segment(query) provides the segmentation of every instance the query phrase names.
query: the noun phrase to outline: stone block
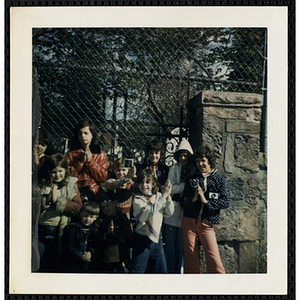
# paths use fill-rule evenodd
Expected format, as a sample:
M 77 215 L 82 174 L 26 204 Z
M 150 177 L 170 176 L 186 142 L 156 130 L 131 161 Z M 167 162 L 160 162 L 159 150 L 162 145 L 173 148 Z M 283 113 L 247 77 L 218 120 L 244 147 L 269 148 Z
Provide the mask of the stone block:
M 232 134 L 228 134 L 226 139 L 224 163 L 224 170 L 229 173 L 234 173 L 235 167 L 234 147 L 234 135 Z
M 262 95 L 258 94 L 248 93 L 242 93 L 226 92 L 204 91 L 201 94 L 201 99 L 203 104 L 213 104 L 224 105 L 255 106 L 259 107 L 263 105 L 263 99 Z
M 235 151 L 234 155 L 235 157 L 235 166 L 244 170 L 248 170 L 251 172 L 258 172 L 259 168 L 259 150 L 260 142 L 258 133 L 257 135 L 246 134 L 244 135 L 240 134 L 235 136 L 235 143 L 234 147 Z
M 220 224 L 215 224 L 214 229 L 216 233 L 217 240 L 221 242 L 232 241 L 238 241 L 242 242 L 249 241 L 253 241 L 257 240 L 258 236 L 258 224 L 257 209 L 245 206 L 243 207 L 232 206 L 227 209 L 221 210 L 220 219 Z
M 239 248 L 239 273 L 257 273 L 258 271 L 258 254 L 259 242 L 257 241 L 253 241 L 255 242 L 250 242 L 240 243 Z
M 231 178 L 227 180 L 228 189 L 230 193 L 230 200 L 231 205 L 238 205 L 237 203 L 233 203 L 235 202 L 244 200 L 244 179 L 240 177 L 235 177 L 237 178 Z
M 258 134 L 260 133 L 260 123 L 258 122 L 253 122 L 235 121 L 228 121 L 226 125 L 226 131 L 229 132 L 243 133 Z

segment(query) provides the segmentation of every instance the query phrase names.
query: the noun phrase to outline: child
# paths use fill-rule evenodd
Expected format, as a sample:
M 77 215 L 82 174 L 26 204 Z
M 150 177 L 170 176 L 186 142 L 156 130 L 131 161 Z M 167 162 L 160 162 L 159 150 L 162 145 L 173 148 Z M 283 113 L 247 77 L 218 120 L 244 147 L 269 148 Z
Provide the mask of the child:
M 124 158 L 118 158 L 114 163 L 112 169 L 113 173 L 113 177 L 106 181 L 106 187 L 108 191 L 112 191 L 116 194 L 116 198 L 118 201 L 118 207 L 124 215 L 125 213 L 129 219 L 130 217 L 130 211 L 132 203 L 132 195 L 134 187 L 134 183 L 132 180 L 133 177 L 135 177 L 136 169 L 134 165 L 130 168 L 126 168 L 124 165 Z
M 65 228 L 63 237 L 64 253 L 64 261 L 66 266 L 65 271 L 74 272 L 89 272 L 89 267 L 90 261 L 94 254 L 94 250 L 91 246 L 90 235 L 91 231 L 94 226 L 94 222 L 98 217 L 100 209 L 99 205 L 93 201 L 88 202 L 84 203 L 79 214 L 79 220 L 70 224 Z
M 162 163 L 160 159 L 163 155 L 164 151 L 163 143 L 159 140 L 155 140 L 148 142 L 146 145 L 146 153 L 147 157 L 142 165 L 138 165 L 137 169 L 137 173 L 144 169 L 149 169 L 153 171 L 155 176 L 157 179 L 159 185 L 159 189 L 161 189 L 161 186 L 164 184 L 168 177 L 168 167 L 164 164 Z
M 38 171 L 40 171 L 41 167 L 44 162 L 46 158 L 53 154 L 53 151 L 52 138 L 48 133 L 44 131 L 40 131 L 39 134 L 39 139 L 38 143 L 34 149 L 34 152 L 35 162 L 38 166 Z
M 220 210 L 229 207 L 229 194 L 225 177 L 221 175 L 217 174 L 215 167 L 216 158 L 214 153 L 208 146 L 201 146 L 196 149 L 194 154 L 195 160 L 196 170 L 195 174 L 191 176 L 186 183 L 182 198 L 180 200 L 184 213 L 182 221 L 182 225 L 184 252 L 184 273 L 201 273 L 197 243 L 197 238 L 199 239 L 205 253 L 207 268 L 207 273 L 225 273 L 219 252 L 215 233 L 213 228 L 213 224 L 218 224 L 220 220 Z
M 117 208 L 118 202 L 115 198 L 115 193 L 104 193 L 100 196 L 99 200 L 101 211 L 99 219 L 95 222 L 95 226 L 92 233 L 92 237 L 95 249 L 95 254 L 92 259 L 91 267 L 93 272 L 100 273 L 124 273 L 129 266 L 129 252 L 132 241 L 132 231 L 130 222 L 125 214 L 122 214 Z
M 45 160 L 41 170 L 41 184 L 40 188 L 41 200 L 41 211 L 38 223 L 39 249 L 41 260 L 41 264 L 40 271 L 55 271 L 58 263 L 58 250 L 59 242 L 63 234 L 64 227 L 67 225 L 71 216 L 75 216 L 79 211 L 82 205 L 79 191 L 76 183 L 78 178 L 70 177 L 68 171 L 68 166 L 64 157 L 62 154 L 54 154 Z
M 98 140 L 98 133 L 94 124 L 88 120 L 85 120 L 80 122 L 75 126 L 74 135 L 71 145 L 71 150 L 66 154 L 66 158 L 71 176 L 77 177 L 78 181 L 77 183 L 82 197 L 84 201 L 95 201 L 96 194 L 101 191 L 100 183 L 104 183 L 107 179 L 109 166 L 107 157 L 104 151 L 101 150 Z
M 189 143 L 186 139 L 183 139 L 176 150 L 174 154 L 174 158 L 176 159 L 177 163 L 172 166 L 169 171 L 168 178 L 172 185 L 172 189 L 171 193 L 172 199 L 174 203 L 174 211 L 173 215 L 167 218 L 164 218 L 165 232 L 165 243 L 166 259 L 167 263 L 168 273 L 180 273 L 183 266 L 183 241 L 182 236 L 181 223 L 183 215 L 183 209 L 180 207 L 179 200 L 183 192 L 185 186 L 185 182 L 191 172 L 191 166 L 190 164 L 193 151 Z
M 155 177 L 152 171 L 148 169 L 144 169 L 138 175 L 137 182 L 140 194 L 135 195 L 133 202 L 133 214 L 136 219 L 136 228 L 134 234 L 134 238 L 132 270 L 133 273 L 145 273 L 148 261 L 154 273 L 167 273 L 166 261 L 163 247 L 161 229 L 163 216 L 172 216 L 174 209 L 174 205 L 170 195 L 172 187 L 168 179 L 162 189 L 162 193 L 158 192 L 158 185 Z

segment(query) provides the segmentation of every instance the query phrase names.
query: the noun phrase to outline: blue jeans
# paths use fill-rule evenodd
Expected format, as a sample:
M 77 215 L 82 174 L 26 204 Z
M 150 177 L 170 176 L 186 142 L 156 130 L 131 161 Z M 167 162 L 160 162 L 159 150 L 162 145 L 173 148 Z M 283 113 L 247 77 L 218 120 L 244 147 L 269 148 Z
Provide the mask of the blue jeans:
M 162 234 L 160 233 L 159 239 L 158 243 L 151 241 L 147 236 L 141 235 L 135 232 L 133 236 L 134 242 L 133 250 L 132 267 L 132 273 L 145 273 L 147 268 L 148 262 L 149 262 L 150 273 L 162 273 L 166 274 L 167 272 L 166 260 L 164 252 L 163 244 L 162 239 Z
M 57 226 L 43 226 L 39 225 L 38 230 L 38 234 L 39 238 L 38 242 L 38 246 L 41 259 L 40 267 L 39 271 L 42 272 L 47 272 L 56 271 L 58 266 L 58 239 L 59 227 Z
M 165 244 L 166 257 L 167 267 L 168 273 L 181 273 L 181 269 L 183 266 L 184 253 L 183 248 L 183 238 L 182 231 L 181 227 L 172 226 L 172 225 L 165 224 L 165 238 L 166 246 Z

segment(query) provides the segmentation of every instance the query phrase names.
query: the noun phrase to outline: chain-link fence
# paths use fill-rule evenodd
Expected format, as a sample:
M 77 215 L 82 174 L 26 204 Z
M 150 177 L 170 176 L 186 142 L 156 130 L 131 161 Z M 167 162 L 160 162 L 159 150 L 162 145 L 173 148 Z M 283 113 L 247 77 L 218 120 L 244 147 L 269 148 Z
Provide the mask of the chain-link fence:
M 145 143 L 150 137 L 157 136 L 163 139 L 172 138 L 171 132 L 178 135 L 175 140 L 188 135 L 188 118 L 185 106 L 188 100 L 203 90 L 258 93 L 262 93 L 266 64 L 266 29 L 262 28 L 35 28 L 33 32 L 33 65 L 38 74 L 42 107 L 42 128 L 50 133 L 54 139 L 57 151 L 64 152 L 68 149 L 68 141 L 72 136 L 73 128 L 78 121 L 86 118 L 94 122 L 100 133 L 100 140 L 111 161 L 120 155 L 138 158 L 142 156 Z M 174 148 L 172 142 L 168 148 L 171 152 Z

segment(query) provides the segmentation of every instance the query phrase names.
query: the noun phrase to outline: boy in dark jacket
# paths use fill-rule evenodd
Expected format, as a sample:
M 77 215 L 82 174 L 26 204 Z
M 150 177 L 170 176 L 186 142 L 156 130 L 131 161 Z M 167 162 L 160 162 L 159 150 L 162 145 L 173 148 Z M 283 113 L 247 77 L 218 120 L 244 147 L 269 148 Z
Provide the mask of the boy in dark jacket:
M 99 199 L 101 210 L 101 214 L 99 218 L 95 223 L 95 226 L 92 233 L 92 237 L 95 249 L 95 254 L 92 259 L 91 266 L 93 272 L 100 273 L 125 273 L 128 268 L 129 270 L 130 256 L 130 249 L 132 241 L 132 233 L 131 224 L 125 213 L 123 215 L 120 210 L 117 209 L 118 201 L 115 197 L 114 193 L 103 193 Z
M 94 250 L 91 246 L 90 234 L 92 229 L 94 225 L 94 222 L 98 217 L 100 209 L 99 205 L 95 201 L 85 202 L 79 214 L 79 221 L 71 223 L 65 228 L 63 238 L 65 270 L 67 272 L 88 272 L 91 259 L 94 254 Z

